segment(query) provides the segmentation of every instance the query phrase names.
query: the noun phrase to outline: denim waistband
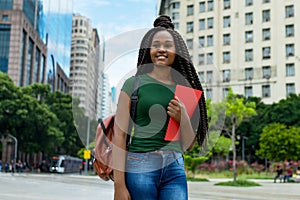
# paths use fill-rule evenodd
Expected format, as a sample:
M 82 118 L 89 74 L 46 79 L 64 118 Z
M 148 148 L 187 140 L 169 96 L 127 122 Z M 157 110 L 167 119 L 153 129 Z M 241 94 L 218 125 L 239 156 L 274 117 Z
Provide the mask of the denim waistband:
M 143 172 L 152 171 L 156 170 L 161 169 L 175 162 L 179 162 L 176 160 L 181 159 L 183 159 L 183 156 L 181 152 L 171 151 L 164 151 L 159 150 L 155 151 L 142 153 L 129 152 L 127 153 L 126 166 L 126 171 L 129 172 Z

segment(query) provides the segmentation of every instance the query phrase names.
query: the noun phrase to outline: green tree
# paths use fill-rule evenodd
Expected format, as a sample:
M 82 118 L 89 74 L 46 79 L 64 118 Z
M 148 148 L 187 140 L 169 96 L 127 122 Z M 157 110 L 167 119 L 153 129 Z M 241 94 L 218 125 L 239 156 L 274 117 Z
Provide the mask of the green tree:
M 254 115 L 256 115 L 256 111 L 255 110 L 256 104 L 253 102 L 246 102 L 245 103 L 244 98 L 240 97 L 232 92 L 232 90 L 230 87 L 227 97 L 220 103 L 225 105 L 226 110 L 226 114 L 227 120 L 225 128 L 224 126 L 224 130 L 231 138 L 232 143 L 233 159 L 233 181 L 236 181 L 237 176 L 236 167 L 236 128 L 240 125 L 242 121 Z
M 292 126 L 288 128 L 286 125 L 278 123 L 274 123 L 265 127 L 260 137 L 259 142 L 260 149 L 256 151 L 256 154 L 262 158 L 267 158 L 270 160 L 278 161 L 276 162 L 287 160 L 299 160 L 300 156 L 299 154 L 300 150 L 300 128 Z
M 58 128 L 63 132 L 64 138 L 63 142 L 62 142 L 61 146 L 57 146 L 56 151 L 56 153 L 66 154 L 74 156 L 76 156 L 78 150 L 83 146 L 77 133 L 73 116 L 72 107 L 72 99 L 71 95 L 67 94 L 65 94 L 59 91 L 55 91 L 55 92 L 49 94 L 46 99 L 46 103 L 49 107 L 51 111 L 52 112 L 56 115 L 59 120 Z

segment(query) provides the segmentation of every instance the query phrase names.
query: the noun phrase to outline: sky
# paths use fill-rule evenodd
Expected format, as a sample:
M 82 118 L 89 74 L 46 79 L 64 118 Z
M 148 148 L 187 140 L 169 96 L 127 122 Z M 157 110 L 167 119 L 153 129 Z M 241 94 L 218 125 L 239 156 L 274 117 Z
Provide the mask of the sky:
M 84 16 L 90 19 L 93 27 L 97 29 L 101 42 L 102 46 L 105 42 L 106 54 L 106 59 L 104 71 L 109 75 L 110 83 L 111 86 L 118 86 L 121 84 L 120 80 L 124 79 L 134 72 L 136 67 L 137 55 L 137 50 L 143 35 L 148 29 L 152 27 L 153 22 L 156 17 L 156 10 L 157 0 L 78 0 L 73 0 L 73 12 Z

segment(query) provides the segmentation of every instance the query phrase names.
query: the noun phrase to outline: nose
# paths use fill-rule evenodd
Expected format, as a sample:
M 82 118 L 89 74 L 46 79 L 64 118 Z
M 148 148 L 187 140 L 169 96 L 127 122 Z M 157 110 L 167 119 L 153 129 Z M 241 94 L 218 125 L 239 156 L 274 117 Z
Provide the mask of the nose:
M 160 45 L 158 49 L 158 52 L 165 52 L 166 50 L 166 48 L 162 45 Z

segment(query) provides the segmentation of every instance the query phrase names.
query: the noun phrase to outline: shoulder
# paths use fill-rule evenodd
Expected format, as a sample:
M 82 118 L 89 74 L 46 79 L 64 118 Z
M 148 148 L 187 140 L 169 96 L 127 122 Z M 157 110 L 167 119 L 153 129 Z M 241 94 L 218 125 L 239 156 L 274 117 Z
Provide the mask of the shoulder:
M 133 76 L 132 76 L 127 79 L 125 81 L 122 87 L 121 91 L 123 91 L 129 96 L 131 96 L 133 92 L 134 84 L 135 77 Z

